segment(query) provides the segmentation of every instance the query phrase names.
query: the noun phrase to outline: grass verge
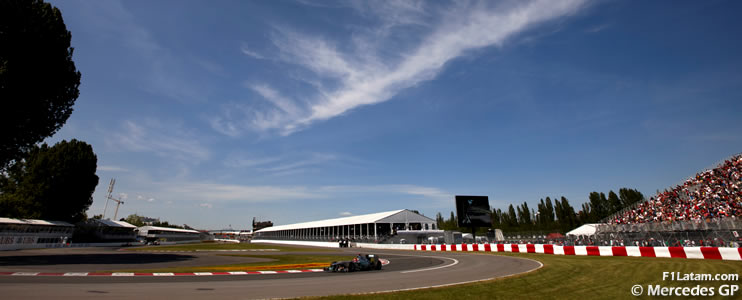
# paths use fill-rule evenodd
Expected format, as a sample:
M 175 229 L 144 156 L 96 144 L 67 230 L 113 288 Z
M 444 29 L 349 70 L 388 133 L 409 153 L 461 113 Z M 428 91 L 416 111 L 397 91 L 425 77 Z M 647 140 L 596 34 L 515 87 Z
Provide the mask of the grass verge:
M 542 262 L 545 266 L 537 271 L 521 275 L 489 281 L 449 287 L 390 293 L 362 295 L 355 295 L 354 299 L 507 299 L 627 299 L 647 298 L 647 285 L 659 285 L 669 287 L 714 287 L 716 297 L 702 297 L 707 298 L 740 299 L 740 291 L 733 297 L 719 297 L 719 285 L 739 285 L 740 281 L 663 281 L 663 272 L 699 273 L 716 274 L 742 274 L 742 262 L 728 261 L 662 258 L 602 257 L 546 255 L 540 254 L 505 254 L 480 254 L 484 255 L 503 255 L 534 259 Z M 640 285 L 644 288 L 643 296 L 635 297 L 630 293 L 633 285 Z M 309 299 L 343 299 L 347 296 L 314 297 Z
M 353 256 L 314 255 L 248 255 L 224 254 L 223 256 L 229 256 L 262 258 L 273 259 L 273 261 L 238 264 L 208 266 L 188 267 L 179 267 L 152 269 L 137 269 L 117 270 L 113 272 L 127 272 L 150 273 L 170 272 L 177 273 L 204 272 L 252 271 L 284 270 L 323 268 L 329 266 L 332 261 L 351 260 Z
M 197 244 L 187 244 L 171 245 L 155 246 L 131 248 L 127 248 L 128 251 L 189 251 L 228 250 L 249 250 L 274 249 L 285 252 L 305 252 L 309 251 L 314 252 L 323 252 L 331 250 L 320 248 L 307 248 L 286 246 L 271 244 L 232 243 L 199 243 Z

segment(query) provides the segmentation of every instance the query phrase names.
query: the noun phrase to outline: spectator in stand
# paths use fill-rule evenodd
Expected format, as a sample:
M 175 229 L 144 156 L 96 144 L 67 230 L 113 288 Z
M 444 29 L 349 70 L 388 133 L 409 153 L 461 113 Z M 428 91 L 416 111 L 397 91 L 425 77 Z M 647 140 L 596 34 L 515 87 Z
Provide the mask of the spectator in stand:
M 729 217 L 734 218 L 742 217 L 742 155 L 736 155 L 716 168 L 699 173 L 689 179 L 683 184 L 660 193 L 634 208 L 612 218 L 609 223 L 616 224 L 629 224 L 655 222 L 671 222 L 681 220 L 703 221 L 711 219 L 725 218 Z

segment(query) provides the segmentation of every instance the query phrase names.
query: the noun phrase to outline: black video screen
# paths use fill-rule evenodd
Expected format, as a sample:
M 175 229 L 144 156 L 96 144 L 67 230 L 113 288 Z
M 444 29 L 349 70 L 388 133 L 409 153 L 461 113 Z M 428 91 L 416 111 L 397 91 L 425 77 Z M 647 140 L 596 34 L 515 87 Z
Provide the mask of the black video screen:
M 491 213 L 488 198 L 488 196 L 460 196 L 455 196 L 456 202 L 458 226 L 467 228 L 472 227 L 492 227 L 491 218 Z

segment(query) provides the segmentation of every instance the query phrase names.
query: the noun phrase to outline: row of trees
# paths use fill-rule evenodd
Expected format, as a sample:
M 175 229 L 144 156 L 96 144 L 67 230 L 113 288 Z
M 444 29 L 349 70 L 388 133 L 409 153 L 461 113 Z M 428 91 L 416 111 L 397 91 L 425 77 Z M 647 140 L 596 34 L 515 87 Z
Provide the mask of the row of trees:
M 152 218 L 143 217 L 136 214 L 133 214 L 119 220 L 124 221 L 133 225 L 139 227 L 147 225 L 154 226 L 171 228 L 188 229 L 194 229 L 186 224 L 182 226 L 174 224 L 171 224 L 167 221 L 161 221 L 158 219 L 148 224 L 144 221 Z
M 611 190 L 606 197 L 605 193 L 593 192 L 589 194 L 589 201 L 582 204 L 577 212 L 566 197 L 540 199 L 536 209 L 529 208 L 527 201 L 520 205 L 509 205 L 507 210 L 493 209 L 492 214 L 492 228 L 497 228 L 509 232 L 560 232 L 564 233 L 586 223 L 596 223 L 612 215 L 645 199 L 642 193 L 635 189 L 621 188 L 617 194 Z M 439 212 L 436 217 L 438 227 L 444 230 L 468 230 L 457 227 L 457 218 L 452 211 L 450 217 L 446 220 Z M 480 231 L 486 231 L 488 228 L 480 228 Z

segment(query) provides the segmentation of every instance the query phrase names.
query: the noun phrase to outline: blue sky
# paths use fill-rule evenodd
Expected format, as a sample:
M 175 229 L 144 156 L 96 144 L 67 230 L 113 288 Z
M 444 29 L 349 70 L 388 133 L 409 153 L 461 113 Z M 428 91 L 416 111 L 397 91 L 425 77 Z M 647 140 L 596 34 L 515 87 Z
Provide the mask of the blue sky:
M 739 1 L 337 1 L 103 1 L 52 1 L 61 11 L 72 36 L 74 60 L 82 75 L 80 96 L 66 125 L 46 142 L 76 138 L 92 144 L 97 154 L 99 183 L 88 215 L 103 213 L 108 180 L 116 178 L 115 194 L 125 200 L 118 217 L 136 213 L 201 228 L 249 228 L 253 217 L 282 224 L 406 208 L 416 209 L 431 217 L 453 211 L 455 194 L 487 195 L 495 209 L 526 201 L 533 206 L 540 198 L 566 196 L 575 207 L 586 201 L 589 192 L 634 187 L 648 196 L 742 150 L 742 38 Z

